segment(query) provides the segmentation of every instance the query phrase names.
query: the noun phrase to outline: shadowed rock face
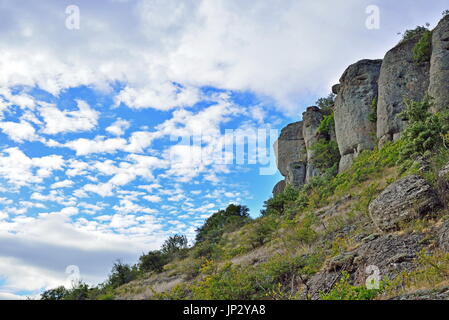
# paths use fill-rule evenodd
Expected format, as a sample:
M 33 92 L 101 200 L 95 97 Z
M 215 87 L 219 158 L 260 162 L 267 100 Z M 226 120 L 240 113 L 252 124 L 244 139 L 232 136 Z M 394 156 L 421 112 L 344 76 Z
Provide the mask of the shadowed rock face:
M 434 111 L 438 111 L 447 110 L 449 107 L 449 32 L 449 16 L 445 16 L 433 31 L 432 42 L 432 51 L 430 71 L 430 79 L 429 92 L 430 96 L 434 98 Z
M 377 227 L 384 231 L 396 230 L 401 222 L 405 222 L 419 218 L 424 215 L 432 212 L 440 206 L 440 202 L 435 191 L 432 188 L 424 179 L 416 175 L 410 175 L 390 185 L 375 199 L 369 205 L 369 213 L 371 218 Z
M 340 85 L 335 105 L 335 122 L 337 143 L 342 157 L 340 162 L 339 171 L 341 172 L 347 169 L 351 165 L 353 160 L 361 151 L 374 148 L 375 144 L 376 124 L 369 120 L 369 114 L 371 113 L 373 100 L 377 98 L 378 92 L 378 81 L 382 60 L 361 60 L 347 68 L 340 80 Z
M 319 170 L 314 166 L 313 161 L 314 153 L 312 149 L 313 145 L 318 142 L 319 138 L 318 129 L 322 120 L 323 120 L 323 115 L 321 111 L 318 107 L 313 106 L 308 108 L 303 114 L 303 123 L 304 121 L 303 130 L 303 135 L 307 151 L 307 159 L 306 178 L 306 182 L 310 182 L 310 179 L 320 174 Z
M 282 180 L 278 182 L 275 186 L 272 191 L 273 195 L 276 195 L 282 193 L 284 191 L 286 184 L 285 180 Z
M 284 177 L 286 177 L 286 183 L 297 187 L 305 183 L 305 170 L 307 157 L 307 153 L 305 143 L 303 136 L 303 121 L 293 123 L 282 129 L 279 139 L 275 142 L 274 147 L 276 154 L 277 165 L 279 170 Z
M 383 146 L 386 142 L 396 140 L 400 137 L 400 133 L 405 129 L 406 123 L 398 116 L 405 108 L 404 98 L 408 98 L 416 101 L 421 101 L 426 94 L 429 84 L 429 75 L 430 63 L 426 61 L 418 63 L 413 59 L 413 49 L 422 36 L 421 35 L 399 44 L 388 52 L 383 61 L 380 73 L 379 80 L 377 114 L 377 136 L 379 140 L 379 147 Z

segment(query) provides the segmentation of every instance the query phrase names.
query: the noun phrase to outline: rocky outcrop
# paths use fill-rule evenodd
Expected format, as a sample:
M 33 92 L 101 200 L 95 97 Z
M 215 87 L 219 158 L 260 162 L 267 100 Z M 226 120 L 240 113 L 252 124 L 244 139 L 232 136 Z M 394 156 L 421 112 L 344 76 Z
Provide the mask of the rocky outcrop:
M 437 189 L 440 198 L 445 209 L 449 209 L 449 163 L 448 163 L 439 171 L 437 180 L 438 190 Z
M 275 142 L 274 147 L 276 155 L 277 166 L 282 175 L 286 178 L 286 183 L 297 187 L 305 183 L 305 173 L 307 157 L 306 145 L 303 136 L 303 122 L 301 121 L 290 124 L 281 130 L 281 134 L 277 141 Z
M 423 33 L 403 41 L 387 52 L 383 60 L 362 60 L 349 66 L 340 78 L 340 82 L 331 88 L 336 97 L 334 108 L 334 123 L 335 131 L 325 139 L 336 140 L 340 152 L 339 173 L 347 170 L 352 164 L 354 159 L 364 150 L 371 150 L 377 145 L 381 148 L 386 142 L 397 140 L 407 124 L 399 115 L 405 108 L 404 98 L 418 101 L 422 100 L 428 92 L 434 100 L 433 112 L 449 109 L 449 15 L 446 15 L 432 32 L 432 41 L 430 50 L 423 59 L 416 60 L 415 49 L 423 37 Z M 279 139 L 278 164 L 279 169 L 288 184 L 299 186 L 320 174 L 313 162 L 314 154 L 312 146 L 320 139 L 317 130 L 323 115 L 318 107 L 309 107 L 303 114 L 303 122 L 296 122 L 284 128 Z
M 404 99 L 407 98 L 417 101 L 421 101 L 424 97 L 427 91 L 429 84 L 429 74 L 430 64 L 428 61 L 416 62 L 413 56 L 413 50 L 418 41 L 421 39 L 421 34 L 411 39 L 400 43 L 386 54 L 381 67 L 378 85 L 377 124 L 377 135 L 380 147 L 389 141 L 395 141 L 400 137 L 400 133 L 405 129 L 406 123 L 399 115 L 405 107 Z
M 316 106 L 312 106 L 307 108 L 306 112 L 303 113 L 303 135 L 305 143 L 307 155 L 306 177 L 305 181 L 308 182 L 314 177 L 318 176 L 320 173 L 319 169 L 314 165 L 314 152 L 312 146 L 317 143 L 320 138 L 318 131 L 320 124 L 323 119 L 323 115 L 320 109 Z
M 372 111 L 372 105 L 378 94 L 378 81 L 382 60 L 362 60 L 348 67 L 340 79 L 340 86 L 335 104 L 335 120 L 336 136 L 341 156 L 339 171 L 341 172 L 347 169 L 351 165 L 353 160 L 361 151 L 374 148 L 375 144 L 376 124 L 369 120 L 369 115 Z
M 430 71 L 430 78 L 429 93 L 432 98 L 433 96 L 434 102 L 433 111 L 447 110 L 449 107 L 449 32 L 449 15 L 442 19 L 433 31 L 432 40 L 432 51 Z
M 285 188 L 286 184 L 285 180 L 282 180 L 278 182 L 275 186 L 272 191 L 273 195 L 277 195 L 283 192 Z
M 438 239 L 439 248 L 446 252 L 449 252 L 449 221 L 445 221 L 439 230 L 437 235 Z
M 392 298 L 389 300 L 449 300 L 449 287 L 444 287 L 440 288 L 425 290 L 419 290 L 411 293 L 403 294 Z
M 319 299 L 321 294 L 329 292 L 334 285 L 338 282 L 342 275 L 342 271 L 347 271 L 350 275 L 350 282 L 355 285 L 359 286 L 364 285 L 368 275 L 367 270 L 368 265 L 377 267 L 380 273 L 379 276 L 383 279 L 387 278 L 391 279 L 401 271 L 413 269 L 417 254 L 424 246 L 421 235 L 413 234 L 406 235 L 389 235 L 366 237 L 361 245 L 357 248 L 351 251 L 343 253 L 329 260 L 320 272 L 313 276 L 307 283 L 308 290 L 304 293 L 302 298 Z
M 427 181 L 416 175 L 410 175 L 390 185 L 374 200 L 369 205 L 369 213 L 371 218 L 377 227 L 383 231 L 387 231 L 396 229 L 400 223 L 412 220 L 433 212 L 440 204 L 437 194 L 427 182 Z

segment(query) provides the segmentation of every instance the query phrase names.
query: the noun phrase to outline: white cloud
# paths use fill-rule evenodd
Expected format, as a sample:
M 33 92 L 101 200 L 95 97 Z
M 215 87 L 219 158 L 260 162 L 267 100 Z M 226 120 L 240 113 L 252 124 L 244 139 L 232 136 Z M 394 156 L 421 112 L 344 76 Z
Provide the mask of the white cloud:
M 125 132 L 130 126 L 130 122 L 126 120 L 120 119 L 119 119 L 116 121 L 108 127 L 107 126 L 106 131 L 114 135 L 119 136 L 123 135 Z
M 69 187 L 73 185 L 73 181 L 67 179 L 65 180 L 59 181 L 52 184 L 50 187 L 52 189 L 66 188 Z
M 154 195 L 148 195 L 143 197 L 144 199 L 150 202 L 158 202 L 162 201 L 162 198 L 160 196 Z
M 0 253 L 0 270 L 6 281 L 1 288 L 3 295 L 11 295 L 18 291 L 30 291 L 37 292 L 43 288 L 48 289 L 66 283 L 67 275 L 65 271 L 68 265 L 77 265 L 81 273 L 81 278 L 91 284 L 95 284 L 103 280 L 115 260 L 119 258 L 126 262 L 134 262 L 141 252 L 158 248 L 166 237 L 157 221 L 150 217 L 143 218 L 139 217 L 130 218 L 131 223 L 128 223 L 129 230 L 127 234 L 118 234 L 113 230 L 114 226 L 101 224 L 94 221 L 90 222 L 73 220 L 73 214 L 77 213 L 77 208 L 64 208 L 60 211 L 44 214 L 34 218 L 18 216 L 10 222 L 0 221 L 0 239 L 2 246 Z M 118 228 L 127 224 L 116 219 L 113 225 Z
M 34 127 L 27 121 L 22 120 L 19 122 L 0 122 L 0 129 L 14 141 L 21 143 L 25 141 L 32 141 L 37 139 L 38 137 L 35 132 Z
M 2 154 L 0 154 L 0 177 L 4 178 L 12 185 L 19 187 L 28 185 L 32 183 L 41 183 L 43 179 L 48 177 L 56 170 L 61 170 L 64 163 L 64 161 L 62 157 L 58 155 L 53 155 L 34 158 L 30 158 L 24 154 L 21 150 L 16 147 L 4 149 Z
M 126 145 L 126 140 L 122 138 L 117 138 L 103 139 L 102 137 L 98 137 L 94 140 L 91 140 L 83 138 L 80 138 L 66 143 L 65 146 L 76 151 L 76 155 L 80 156 L 87 155 L 93 153 L 113 153 L 118 150 L 123 149 Z
M 197 89 L 202 86 L 213 86 L 224 89 L 253 91 L 260 96 L 275 99 L 280 109 L 296 115 L 305 107 L 298 105 L 302 94 L 326 94 L 332 81 L 336 81 L 346 66 L 362 58 L 379 58 L 400 39 L 395 32 L 404 30 L 404 26 L 414 27 L 428 20 L 434 24 L 448 3 L 442 0 L 433 1 L 431 9 L 424 2 L 406 6 L 401 3 L 381 8 L 381 29 L 373 31 L 365 27 L 367 0 L 307 1 L 286 0 L 282 1 L 262 0 L 255 4 L 238 0 L 197 1 L 155 0 L 143 0 L 134 2 L 108 1 L 107 10 L 87 2 L 83 2 L 82 27 L 75 32 L 64 27 L 64 7 L 50 2 L 39 5 L 29 0 L 18 11 L 14 2 L 6 2 L 3 7 L 1 19 L 15 21 L 1 32 L 7 44 L 0 51 L 0 61 L 4 61 L 0 87 L 11 87 L 17 85 L 36 86 L 55 94 L 68 87 L 87 85 L 107 91 L 118 81 L 125 85 L 116 98 L 116 102 L 123 102 L 134 108 L 153 107 L 161 110 L 193 104 L 200 99 Z M 25 104 L 34 105 L 31 100 Z M 423 19 L 422 12 L 428 15 Z
M 140 109 L 145 108 L 152 108 L 160 110 L 169 110 L 178 107 L 183 107 L 190 106 L 200 101 L 200 95 L 199 90 L 191 87 L 189 88 L 181 88 L 168 81 L 164 83 L 157 83 L 137 89 L 128 87 L 125 88 L 116 96 L 115 101 L 116 105 L 123 103 L 132 108 Z
M 61 111 L 54 105 L 43 103 L 39 110 L 42 117 L 45 123 L 45 127 L 41 130 L 44 133 L 52 135 L 60 133 L 74 132 L 85 131 L 89 131 L 96 127 L 99 115 L 99 113 L 91 108 L 85 101 L 80 100 L 76 100 L 78 110 L 74 111 Z

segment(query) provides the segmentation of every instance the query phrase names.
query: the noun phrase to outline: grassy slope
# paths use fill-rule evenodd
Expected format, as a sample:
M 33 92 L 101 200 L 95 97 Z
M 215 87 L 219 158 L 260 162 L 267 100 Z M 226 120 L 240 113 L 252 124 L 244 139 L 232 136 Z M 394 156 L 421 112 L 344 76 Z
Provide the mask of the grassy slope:
M 173 262 L 166 266 L 163 273 L 150 275 L 117 288 L 114 294 L 116 298 L 129 299 L 288 299 L 308 298 L 303 295 L 307 279 L 317 272 L 331 259 L 360 245 L 357 235 L 367 235 L 378 232 L 368 216 L 368 203 L 388 185 L 403 175 L 413 172 L 413 166 L 403 173 L 396 166 L 401 141 L 387 146 L 383 149 L 365 152 L 357 159 L 350 170 L 333 178 L 318 179 L 300 190 L 287 190 L 281 195 L 272 200 L 276 209 L 269 215 L 255 219 L 238 230 L 224 235 L 219 244 L 214 247 L 209 257 L 205 258 L 198 255 L 198 248 L 192 248 L 187 257 Z M 343 279 L 337 286 L 336 291 L 322 298 L 338 299 L 348 297 L 347 292 L 355 292 L 350 298 L 384 298 L 418 289 L 432 288 L 446 283 L 448 279 L 446 274 L 434 266 L 435 260 L 449 264 L 445 253 L 435 251 L 432 256 L 422 255 L 418 264 L 418 270 L 401 274 L 381 292 L 367 292 Z M 432 224 L 442 223 L 438 221 L 417 221 L 403 226 L 399 233 L 417 232 L 422 233 L 430 232 Z M 432 174 L 426 174 L 427 179 L 432 180 Z

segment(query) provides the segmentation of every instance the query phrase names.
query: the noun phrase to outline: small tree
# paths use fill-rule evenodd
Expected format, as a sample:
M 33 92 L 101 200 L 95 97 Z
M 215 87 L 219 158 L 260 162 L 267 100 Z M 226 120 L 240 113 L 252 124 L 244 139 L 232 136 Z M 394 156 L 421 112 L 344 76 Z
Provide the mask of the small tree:
M 416 36 L 421 35 L 430 30 L 427 28 L 431 25 L 428 23 L 426 23 L 425 26 L 418 26 L 414 29 L 410 29 L 405 31 L 402 38 L 401 42 L 404 42 L 409 40 L 415 37 Z
M 139 259 L 139 269 L 144 272 L 162 272 L 163 270 L 164 265 L 166 264 L 168 260 L 166 255 L 164 255 L 161 251 L 155 250 L 156 251 L 151 251 L 147 254 L 142 255 Z
M 89 298 L 90 289 L 88 284 L 84 283 L 83 281 L 79 281 L 78 283 L 73 284 L 72 288 L 68 290 L 67 294 L 62 298 L 65 300 L 88 300 Z
M 427 97 L 421 102 L 413 101 L 409 99 L 405 100 L 406 108 L 400 115 L 403 119 L 408 121 L 408 125 L 403 134 L 403 139 L 405 143 L 400 153 L 402 161 L 423 157 L 426 158 L 433 155 L 439 149 L 448 149 L 449 117 L 449 112 L 430 113 L 429 110 L 432 104 L 431 98 Z
M 325 115 L 330 115 L 333 111 L 333 109 L 335 102 L 336 95 L 332 93 L 330 93 L 327 97 L 319 98 L 316 102 L 316 104 L 321 110 Z
M 107 282 L 107 285 L 111 286 L 112 288 L 116 288 L 129 282 L 137 278 L 138 271 L 136 266 L 131 266 L 127 264 L 123 264 L 119 259 L 114 264 L 111 273 Z
M 170 237 L 166 240 L 162 246 L 161 252 L 169 256 L 175 255 L 180 252 L 187 248 L 188 241 L 186 236 L 177 234 L 175 235 Z
M 249 215 L 249 209 L 245 206 L 230 204 L 225 210 L 221 210 L 215 213 L 210 217 L 206 221 L 203 226 L 197 229 L 196 241 L 200 242 L 208 240 L 212 243 L 218 242 L 222 235 L 226 232 L 230 232 L 242 226 L 250 220 Z
M 42 293 L 40 297 L 41 300 L 62 300 L 68 294 L 68 290 L 63 286 L 59 286 L 59 287 L 52 289 L 47 290 Z

